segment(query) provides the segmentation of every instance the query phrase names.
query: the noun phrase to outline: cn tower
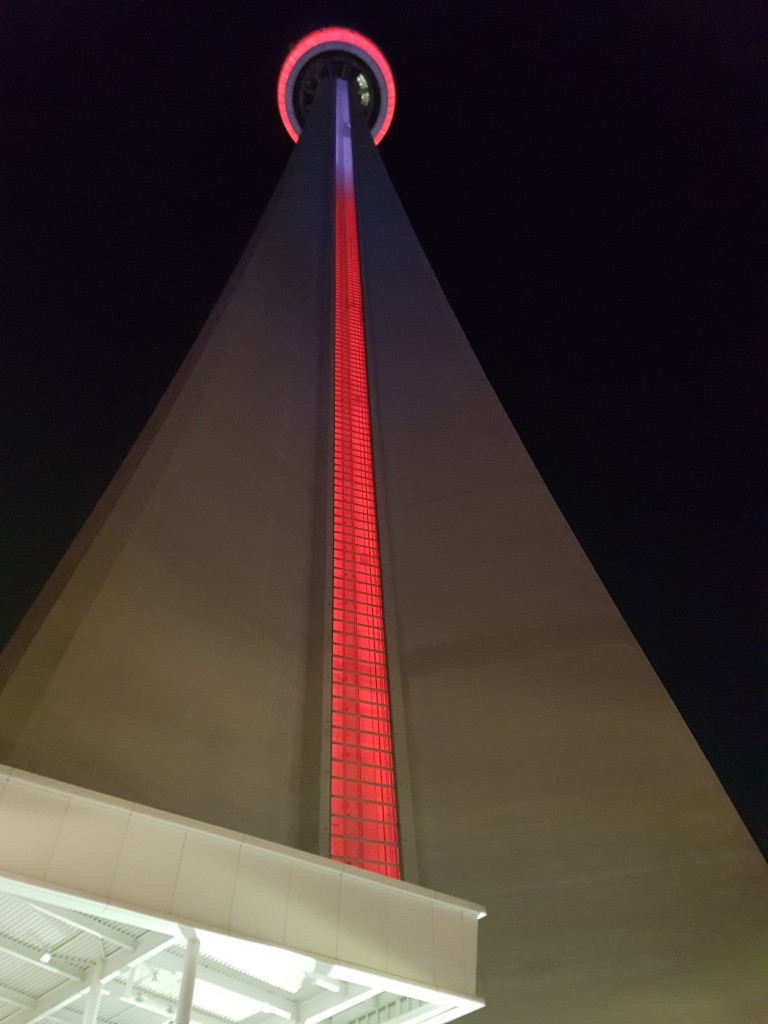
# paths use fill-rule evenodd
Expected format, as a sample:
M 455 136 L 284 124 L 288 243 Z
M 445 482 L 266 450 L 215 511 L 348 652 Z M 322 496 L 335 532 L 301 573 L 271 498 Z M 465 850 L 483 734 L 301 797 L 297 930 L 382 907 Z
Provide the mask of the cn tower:
M 763 946 L 765 864 L 701 752 L 564 520 L 485 377 L 410 226 L 381 158 L 396 102 L 395 77 L 379 47 L 355 30 L 333 27 L 314 31 L 290 48 L 276 84 L 279 116 L 296 145 L 275 194 L 209 320 L 129 455 L 5 651 L 0 672 L 0 1020 L 15 1024 L 157 1023 L 440 1024 L 470 1013 L 487 1024 L 759 1024 L 768 1002 Z

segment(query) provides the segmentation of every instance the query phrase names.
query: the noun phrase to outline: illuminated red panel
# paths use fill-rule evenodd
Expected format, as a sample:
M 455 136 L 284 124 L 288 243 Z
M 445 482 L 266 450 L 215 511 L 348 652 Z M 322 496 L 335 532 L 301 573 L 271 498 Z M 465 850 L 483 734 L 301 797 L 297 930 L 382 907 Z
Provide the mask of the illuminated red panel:
M 277 103 L 283 125 L 294 142 L 298 142 L 298 135 L 292 123 L 288 112 L 287 87 L 292 70 L 301 59 L 313 49 L 328 43 L 346 44 L 361 52 L 369 62 L 377 67 L 385 84 L 385 94 L 381 97 L 386 106 L 383 120 L 373 140 L 377 146 L 386 134 L 393 119 L 396 95 L 394 78 L 388 62 L 381 51 L 370 39 L 352 30 L 338 27 L 330 27 L 311 32 L 292 47 L 282 66 L 278 79 L 277 92 Z
M 400 878 L 399 844 L 385 643 L 366 360 L 347 84 L 336 82 L 335 271 L 333 482 L 332 682 L 330 854 L 333 859 L 392 877 Z

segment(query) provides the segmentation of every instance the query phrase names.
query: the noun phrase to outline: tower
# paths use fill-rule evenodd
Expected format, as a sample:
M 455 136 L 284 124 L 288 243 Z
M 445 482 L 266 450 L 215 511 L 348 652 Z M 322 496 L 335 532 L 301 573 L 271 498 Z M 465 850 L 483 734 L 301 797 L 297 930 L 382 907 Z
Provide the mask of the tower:
M 757 1014 L 761 1001 L 754 886 L 763 868 L 730 805 L 560 516 L 471 354 L 408 224 L 376 150 L 393 110 L 394 84 L 383 56 L 356 32 L 326 29 L 299 43 L 285 63 L 277 97 L 285 123 L 300 141 L 263 221 L 207 327 L 141 439 L 7 653 L 0 756 L 14 769 L 5 790 L 31 844 L 36 821 L 50 831 L 50 849 L 38 876 L 23 873 L 19 858 L 3 865 L 26 897 L 35 880 L 60 920 L 66 910 L 51 892 L 101 897 L 100 933 L 115 940 L 116 922 L 141 930 L 151 916 L 215 935 L 218 930 L 316 957 L 316 966 L 284 958 L 303 977 L 293 1001 L 267 989 L 251 998 L 273 1015 L 351 1022 L 381 1009 L 373 978 L 390 971 L 391 1019 L 447 1019 L 474 1007 L 472 948 L 480 906 L 434 896 L 442 890 L 489 905 L 480 965 L 489 1021 L 720 1020 Z M 149 820 L 169 851 L 179 828 L 185 833 L 166 910 L 152 903 L 128 868 L 127 836 L 148 836 Z M 238 846 L 234 876 L 212 870 L 210 903 L 195 896 L 197 864 L 231 864 L 234 839 L 219 828 L 253 839 Z M 347 985 L 346 1006 L 301 1007 L 316 981 Z M 86 844 L 98 870 L 74 883 L 84 820 L 95 822 Z M 130 941 L 155 943 L 145 958 L 177 956 L 158 924 Z M 187 956 L 213 971 L 203 938 L 187 941 Z M 99 801 L 94 792 L 157 809 L 150 813 Z M 261 892 L 256 933 L 243 890 Z M 264 908 L 284 904 L 282 933 Z M 280 888 L 285 872 L 301 880 L 296 891 Z M 245 882 L 237 872 L 249 858 L 257 867 Z M 333 913 L 349 901 L 344 933 Z M 380 938 L 382 907 L 394 930 Z M 315 855 L 331 854 L 335 864 L 320 868 Z M 228 892 L 226 915 L 213 897 Z M 18 1021 L 38 1011 L 22 1004 Z

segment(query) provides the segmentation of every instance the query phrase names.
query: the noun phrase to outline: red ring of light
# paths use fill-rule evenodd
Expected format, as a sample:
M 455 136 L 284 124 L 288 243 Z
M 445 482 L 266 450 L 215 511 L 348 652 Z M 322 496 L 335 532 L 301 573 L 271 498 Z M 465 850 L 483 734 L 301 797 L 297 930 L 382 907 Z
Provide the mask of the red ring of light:
M 308 34 L 293 47 L 284 61 L 279 75 L 277 87 L 277 103 L 283 125 L 294 142 L 298 142 L 298 135 L 290 121 L 287 108 L 287 85 L 290 74 L 297 62 L 312 49 L 321 44 L 331 42 L 346 43 L 362 51 L 377 68 L 385 82 L 385 95 L 380 98 L 386 104 L 384 117 L 380 128 L 374 138 L 374 142 L 377 146 L 387 133 L 394 114 L 395 100 L 395 83 L 390 66 L 381 51 L 367 37 L 349 29 L 332 27 L 317 30 Z

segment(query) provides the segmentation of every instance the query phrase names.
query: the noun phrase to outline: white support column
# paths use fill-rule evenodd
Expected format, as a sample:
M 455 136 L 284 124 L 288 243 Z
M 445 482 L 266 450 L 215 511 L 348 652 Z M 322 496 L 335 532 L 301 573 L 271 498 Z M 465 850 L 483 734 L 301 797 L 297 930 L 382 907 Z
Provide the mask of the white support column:
M 89 974 L 89 986 L 82 1020 L 82 1024 L 96 1024 L 102 989 L 101 981 L 104 965 L 104 960 L 100 959 L 94 965 Z
M 194 932 L 190 931 L 188 935 L 181 983 L 176 1011 L 175 1024 L 190 1024 L 197 964 L 200 947 L 200 943 Z

